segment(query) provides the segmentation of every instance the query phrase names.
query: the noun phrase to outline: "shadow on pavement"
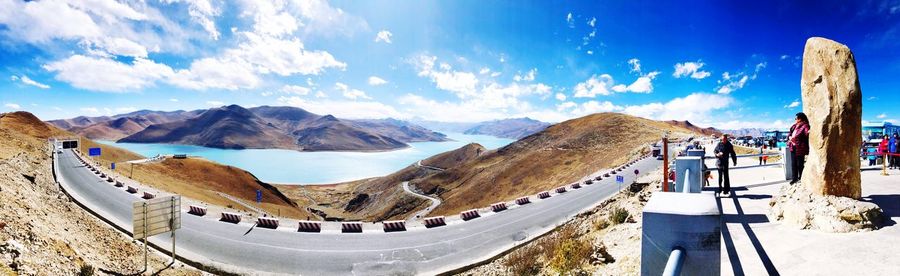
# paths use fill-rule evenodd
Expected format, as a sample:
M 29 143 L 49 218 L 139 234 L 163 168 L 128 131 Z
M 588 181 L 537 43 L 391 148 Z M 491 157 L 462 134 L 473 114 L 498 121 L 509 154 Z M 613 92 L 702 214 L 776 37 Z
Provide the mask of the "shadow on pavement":
M 892 226 L 897 224 L 897 220 L 900 219 L 900 195 L 896 194 L 888 194 L 884 195 L 871 195 L 861 198 L 864 201 L 870 202 L 876 204 L 883 210 L 884 214 L 889 219 L 881 226 Z
M 717 198 L 717 206 L 722 214 L 722 236 L 725 243 L 727 253 L 732 267 L 732 271 L 734 275 L 745 275 L 740 259 L 735 248 L 734 241 L 726 223 L 740 223 L 750 241 L 754 247 L 760 259 L 766 270 L 768 275 L 780 275 L 757 237 L 750 226 L 751 223 L 765 223 L 769 221 L 767 217 L 762 214 L 746 215 L 741 206 L 739 200 L 740 196 L 734 192 L 739 189 L 733 188 L 731 196 L 722 198 Z M 722 200 L 732 199 L 737 214 L 724 214 L 722 207 Z M 762 183 L 768 185 L 776 184 L 783 181 L 779 181 L 771 183 Z M 757 184 L 752 187 L 765 186 L 761 184 Z M 744 190 L 748 189 L 745 187 L 735 187 Z

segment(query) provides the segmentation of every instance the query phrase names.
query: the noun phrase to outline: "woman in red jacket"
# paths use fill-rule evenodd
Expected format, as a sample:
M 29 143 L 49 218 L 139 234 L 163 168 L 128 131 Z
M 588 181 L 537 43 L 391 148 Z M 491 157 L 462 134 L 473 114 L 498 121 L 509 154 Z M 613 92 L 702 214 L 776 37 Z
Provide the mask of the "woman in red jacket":
M 888 135 L 884 135 L 884 136 L 878 147 L 877 153 L 878 155 L 877 159 L 878 158 L 883 158 L 888 151 L 889 147 L 889 137 Z M 887 161 L 888 160 L 884 160 L 881 162 L 886 163 Z
M 793 184 L 800 181 L 805 163 L 805 158 L 809 151 L 809 146 L 808 142 L 809 136 L 809 122 L 807 116 L 802 112 L 796 114 L 795 123 L 791 128 L 789 134 L 789 140 L 787 145 L 792 157 L 792 180 L 789 184 Z

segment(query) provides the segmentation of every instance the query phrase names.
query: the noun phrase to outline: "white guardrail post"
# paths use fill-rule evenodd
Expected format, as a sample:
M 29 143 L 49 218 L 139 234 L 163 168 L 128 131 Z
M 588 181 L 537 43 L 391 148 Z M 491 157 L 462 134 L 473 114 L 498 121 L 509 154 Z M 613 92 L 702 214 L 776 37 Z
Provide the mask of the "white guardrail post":
M 641 275 L 666 275 L 665 271 L 685 275 L 721 275 L 721 216 L 717 206 L 715 196 L 709 193 L 655 192 L 643 210 L 641 249 Z
M 703 179 L 703 168 L 702 157 L 696 156 L 683 156 L 681 157 L 677 157 L 675 161 L 675 172 L 676 178 L 674 191 L 693 193 L 700 193 L 702 189 Z

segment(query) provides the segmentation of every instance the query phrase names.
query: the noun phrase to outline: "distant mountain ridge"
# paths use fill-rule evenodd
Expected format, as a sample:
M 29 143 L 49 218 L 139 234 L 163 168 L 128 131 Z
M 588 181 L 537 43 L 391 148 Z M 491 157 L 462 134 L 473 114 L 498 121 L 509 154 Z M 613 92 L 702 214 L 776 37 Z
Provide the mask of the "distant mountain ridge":
M 235 105 L 204 110 L 167 112 L 145 110 L 113 116 L 82 117 L 48 122 L 94 139 L 117 140 L 121 142 L 144 143 L 167 143 L 197 145 L 210 147 L 238 149 L 249 148 L 277 148 L 310 151 L 368 151 L 397 149 L 407 147 L 409 142 L 437 141 L 448 141 L 445 135 L 408 122 L 392 119 L 368 120 L 347 120 L 328 115 L 318 115 L 299 108 L 263 106 L 248 109 Z
M 700 133 L 704 135 L 712 135 L 721 136 L 722 132 L 717 129 L 712 127 L 702 128 L 695 125 L 688 121 L 681 121 L 671 120 L 665 122 L 672 125 L 688 129 L 695 132 Z
M 434 130 L 453 132 L 468 134 L 487 135 L 502 138 L 519 139 L 543 130 L 552 124 L 535 120 L 525 117 L 479 122 L 441 122 L 418 119 L 413 122 Z

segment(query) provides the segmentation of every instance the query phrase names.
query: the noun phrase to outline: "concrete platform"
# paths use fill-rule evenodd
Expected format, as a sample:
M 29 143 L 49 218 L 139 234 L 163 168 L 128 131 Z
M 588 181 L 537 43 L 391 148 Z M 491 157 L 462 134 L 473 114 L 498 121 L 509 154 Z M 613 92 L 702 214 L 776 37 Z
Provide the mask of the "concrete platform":
M 731 171 L 732 193 L 730 197 L 719 198 L 717 203 L 722 211 L 724 225 L 722 229 L 722 275 L 896 275 L 900 269 L 900 217 L 900 170 L 889 171 L 890 176 L 882 176 L 880 170 L 863 170 L 862 175 L 862 199 L 878 204 L 891 219 L 887 226 L 875 231 L 843 234 L 833 234 L 810 230 L 800 230 L 778 222 L 769 221 L 766 215 L 770 199 L 784 185 L 788 185 L 781 167 L 769 167 Z M 758 164 L 758 158 L 744 158 L 738 160 L 738 166 Z M 705 192 L 715 191 L 717 173 L 712 172 L 711 187 L 704 188 Z M 707 160 L 707 166 L 714 167 L 714 160 Z

